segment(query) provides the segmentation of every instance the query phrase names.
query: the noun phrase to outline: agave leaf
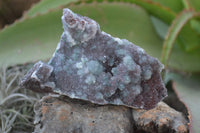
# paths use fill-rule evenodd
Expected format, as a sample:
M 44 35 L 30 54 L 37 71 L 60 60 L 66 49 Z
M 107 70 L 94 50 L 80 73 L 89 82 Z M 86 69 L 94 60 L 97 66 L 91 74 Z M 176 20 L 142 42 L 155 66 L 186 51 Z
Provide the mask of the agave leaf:
M 24 15 L 27 16 L 35 16 L 37 14 L 42 14 L 47 12 L 51 9 L 56 9 L 56 8 L 65 4 L 67 4 L 73 1 L 78 1 L 76 0 L 43 0 L 37 4 L 36 4 Z
M 200 47 L 200 22 L 193 19 L 189 21 L 190 23 L 185 24 L 184 28 L 183 26 L 179 34 L 176 39 L 175 44 L 178 45 L 179 45 L 180 49 L 181 50 L 192 53 L 195 49 Z M 164 40 L 166 35 L 167 35 L 167 30 L 168 32 L 169 25 L 168 25 L 159 19 L 152 16 L 151 19 L 157 34 Z
M 164 42 L 163 47 L 162 55 L 161 60 L 163 64 L 165 64 L 166 67 L 167 65 L 167 63 L 173 47 L 175 41 L 178 35 L 182 28 L 189 20 L 195 16 L 200 15 L 198 14 L 193 11 L 187 10 L 189 11 L 185 11 L 181 12 L 173 22 L 170 28 L 169 29 Z M 188 39 L 188 37 L 186 36 L 184 36 L 183 39 Z M 192 32 L 186 32 L 184 33 L 188 33 L 192 34 Z M 183 34 L 186 35 L 188 34 Z
M 123 0 L 119 2 L 126 3 L 129 3 L 138 5 L 145 9 L 145 10 L 163 20 L 164 22 L 169 23 L 175 18 L 176 13 L 169 8 L 168 9 L 168 5 L 170 7 L 175 10 L 180 10 L 182 7 L 180 1 L 180 0 L 175 1 L 177 2 L 171 2 L 174 0 L 167 1 L 167 2 L 164 0 L 161 1 L 162 4 L 157 3 L 159 2 L 154 2 L 150 0 Z M 96 1 L 94 0 L 55 0 L 43 0 L 34 6 L 28 11 L 26 15 L 29 16 L 33 16 L 39 13 L 42 14 L 47 12 L 51 9 L 55 9 L 59 6 L 63 6 L 71 3 L 72 4 L 76 4 L 78 5 L 81 3 L 92 3 Z M 100 3 L 105 2 L 118 2 L 120 1 L 118 0 L 97 0 L 96 2 Z M 155 0 L 153 1 L 157 1 L 159 0 Z M 163 5 L 167 5 L 167 6 L 163 6 Z M 177 6 L 179 7 L 174 7 Z M 74 2 L 72 3 L 70 2 Z
M 179 12 L 183 10 L 184 8 L 184 3 L 183 5 L 182 0 L 153 0 L 151 1 L 157 2 L 164 6 L 169 8 L 173 11 L 175 12 Z
M 29 62 L 31 61 L 42 60 L 49 58 L 53 53 L 59 40 L 62 30 L 61 20 L 60 20 L 62 13 L 62 9 L 58 8 L 57 10 L 42 15 L 36 16 L 32 18 L 23 20 L 22 22 L 18 22 L 0 32 L 0 65 L 6 64 L 10 65 Z M 88 4 L 76 6 L 75 5 L 70 7 L 73 11 L 92 18 L 99 22 L 103 30 L 113 35 L 121 38 L 125 38 L 144 48 L 147 52 L 154 56 L 159 56 L 161 47 L 161 40 L 155 34 L 151 23 L 148 14 L 141 8 L 137 6 L 133 6 L 119 3 L 112 4 L 106 3 L 102 3 L 100 4 Z
M 187 0 L 191 7 L 198 11 L 200 11 L 200 1 L 198 0 Z
M 153 15 L 157 17 L 163 21 L 168 24 L 170 24 L 175 17 L 176 15 L 176 13 L 169 8 L 166 7 L 161 5 L 161 4 L 154 2 L 150 0 L 128 0 L 128 2 L 133 3 L 142 7 L 148 12 L 152 15 Z
M 156 25 L 156 28 L 155 28 L 158 34 L 162 39 L 163 33 L 167 32 L 164 30 L 166 29 L 164 25 L 168 24 L 172 24 L 170 23 L 176 18 L 174 17 L 179 16 L 181 15 L 177 15 L 173 6 L 178 5 L 176 4 L 182 5 L 180 8 L 179 6 L 179 12 L 182 8 L 183 10 L 183 4 L 182 4 L 180 0 L 177 0 L 176 2 L 172 1 L 156 0 L 153 0 L 157 2 L 154 2 L 150 0 L 128 0 L 132 3 L 134 3 L 142 7 L 152 15 L 158 18 L 163 22 L 160 22 L 156 20 L 151 21 Z M 180 45 L 183 49 L 184 50 L 188 52 L 193 52 L 193 50 L 200 46 L 200 41 L 198 32 L 194 31 L 197 29 L 193 30 L 192 28 L 188 23 L 187 25 L 183 27 L 183 29 L 180 33 L 179 37 L 177 39 L 176 43 Z M 177 9 L 176 11 L 178 11 L 178 7 Z M 161 5 L 159 5 L 160 2 Z M 165 24 L 163 24 L 164 21 Z M 159 3 L 157 3 L 158 1 Z M 172 4 L 173 3 L 175 4 Z M 172 8 L 174 9 L 171 9 Z M 164 29 L 163 27 L 164 26 Z
M 192 28 L 199 34 L 200 34 L 200 21 L 193 19 L 193 21 L 192 19 L 190 23 Z
M 200 55 L 200 48 L 197 48 L 200 46 L 198 42 L 199 42 L 199 38 L 196 35 L 194 40 L 189 40 L 195 44 L 196 45 L 192 45 L 196 47 L 196 48 L 189 52 L 185 50 L 186 46 L 191 44 L 193 44 L 188 41 L 188 42 L 186 45 L 183 41 L 183 36 L 187 38 L 188 39 L 187 37 L 189 37 L 189 39 L 193 39 L 195 37 L 190 35 L 196 34 L 194 32 L 193 30 L 192 32 L 190 28 L 188 31 L 188 26 L 189 25 L 187 22 L 187 26 L 186 28 L 185 26 L 183 31 L 182 29 L 176 40 L 174 46 L 172 50 L 171 57 L 169 61 L 169 67 L 173 69 L 175 69 L 179 71 L 195 72 L 199 72 L 200 70 L 200 61 L 199 63 Z M 156 29 L 157 34 L 163 39 L 167 32 L 168 26 L 168 25 L 161 20 L 155 17 L 151 17 L 151 19 L 155 29 Z M 196 38 L 196 42 L 195 40 Z M 180 45 L 177 45 L 178 44 Z
M 175 2 L 171 0 L 167 1 L 163 0 L 155 0 L 151 1 L 147 0 L 124 0 L 120 2 L 127 3 L 136 4 L 142 7 L 150 13 L 165 21 L 165 22 L 169 24 L 175 17 L 175 12 L 172 11 L 174 11 L 178 12 L 179 11 L 183 8 L 183 3 L 182 5 L 181 0 L 178 0 Z M 58 6 L 69 4 L 79 4 L 83 2 L 91 3 L 95 0 L 83 0 L 85 1 L 70 0 L 64 1 L 66 0 L 59 0 L 55 1 L 51 0 L 44 0 L 34 6 L 33 7 L 25 16 L 33 16 L 39 13 L 41 14 L 44 13 L 48 12 L 51 9 L 53 9 L 57 7 Z M 153 20 L 153 25 L 154 23 L 156 24 L 155 28 L 157 32 L 158 30 L 158 36 L 161 33 L 163 28 L 162 29 L 163 24 L 161 23 L 157 23 L 155 19 L 155 22 Z M 100 3 L 104 1 L 115 2 L 119 0 L 98 0 Z M 162 37 L 160 38 L 163 38 L 163 34 L 161 35 Z M 164 29 L 166 29 L 165 27 Z M 75 2 L 76 1 L 78 2 Z
M 186 52 L 182 50 L 180 50 L 180 48 L 176 46 L 174 46 L 172 50 L 170 59 L 168 65 L 169 67 L 178 71 L 193 72 L 199 72 L 200 70 L 200 61 L 199 63 L 200 57 L 200 50 L 199 48 L 195 50 L 191 53 Z
M 160 38 L 164 40 L 166 35 L 168 31 L 169 25 L 165 23 L 161 20 L 156 17 L 152 16 L 151 15 L 151 20 L 154 27 L 157 33 L 160 37 Z
M 154 20 L 152 21 L 159 36 L 161 36 L 161 38 L 163 38 L 163 34 L 167 31 L 165 31 L 166 27 L 165 25 L 167 24 L 171 24 L 171 23 L 175 18 L 176 14 L 175 12 L 181 11 L 182 8 L 183 10 L 183 3 L 187 3 L 189 7 L 189 4 L 188 0 L 184 0 L 180 1 L 180 0 L 175 1 L 171 0 L 167 1 L 163 0 L 159 0 L 147 1 L 143 0 L 139 1 L 137 0 L 133 0 L 133 3 L 135 3 L 139 5 L 145 9 L 152 15 L 153 15 L 161 20 L 161 21 Z M 184 29 L 181 31 L 177 41 L 177 45 L 178 43 L 182 48 L 188 52 L 192 52 L 195 49 L 200 46 L 200 41 L 198 32 L 200 28 L 196 20 L 196 23 L 190 26 L 189 24 L 188 24 L 182 28 Z M 159 2 L 162 5 L 158 5 Z M 165 16 L 165 18 L 161 17 L 164 16 Z
M 200 47 L 200 34 L 198 34 L 197 30 L 195 30 L 192 28 L 190 22 L 189 24 L 190 20 L 181 30 L 179 36 L 179 41 L 182 43 L 183 47 L 186 52 L 193 52 L 194 49 L 195 51 L 195 49 Z M 197 16 L 199 17 L 200 13 L 198 14 L 199 13 L 195 14 L 194 12 L 194 17 Z
M 175 2 L 171 0 L 167 1 L 163 0 L 155 0 L 151 1 L 147 0 L 124 0 L 120 2 L 127 3 L 133 3 L 138 5 L 142 7 L 152 14 L 160 18 L 167 23 L 171 23 L 171 21 L 175 18 L 175 14 L 176 14 L 174 11 L 178 12 L 179 11 L 183 9 L 183 5 L 181 0 L 178 0 Z M 53 9 L 57 7 L 58 6 L 69 4 L 73 2 L 75 4 L 79 4 L 82 2 L 80 1 L 74 0 L 66 0 L 68 1 L 61 0 L 55 1 L 49 0 L 45 0 L 36 5 L 25 15 L 32 16 L 33 16 L 37 14 L 38 13 L 43 13 L 47 12 L 51 9 Z M 184 27 L 184 32 L 181 32 L 182 36 L 182 37 L 177 38 L 179 39 L 178 41 L 181 46 L 183 46 L 184 49 L 189 50 L 194 49 L 197 45 L 198 47 L 198 35 L 193 32 L 191 33 L 192 29 L 188 26 L 186 27 L 188 28 Z M 158 33 L 159 36 L 163 27 L 159 26 L 156 22 L 152 22 L 157 24 L 157 26 L 155 28 Z M 94 2 L 94 0 L 84 0 L 86 1 L 82 1 L 83 2 L 90 3 Z M 111 0 L 113 2 L 118 0 Z M 191 36 L 188 36 L 188 34 L 192 34 Z M 103 2 L 99 0 L 98 2 L 102 3 L 100 2 Z M 158 31 L 159 28 L 160 30 Z M 108 1 L 110 0 L 106 0 Z
M 11 65 L 33 61 L 35 61 L 41 59 L 45 59 L 49 57 L 52 53 L 54 48 L 58 42 L 60 34 L 62 33 L 62 26 L 60 21 L 61 11 L 60 12 L 56 11 L 58 12 L 52 12 L 48 14 L 42 16 L 38 16 L 32 19 L 28 19 L 21 22 L 17 22 L 1 31 L 0 34 L 0 66 L 3 65 Z
M 60 19 L 62 11 L 59 7 L 58 9 L 39 16 L 38 15 L 32 18 L 26 19 L 25 18 L 22 22 L 18 22 L 0 32 L 0 47 L 2 47 L 0 50 L 0 65 L 5 64 L 11 65 L 15 64 L 22 63 L 50 58 L 56 46 L 59 41 L 60 36 L 62 32 L 62 27 Z M 99 22 L 103 30 L 113 35 L 121 38 L 125 38 L 131 41 L 145 49 L 151 56 L 159 57 L 161 51 L 162 43 L 158 36 L 156 35 L 149 18 L 148 14 L 141 8 L 137 6 L 133 5 L 128 5 L 121 3 L 116 2 L 112 4 L 106 3 L 99 3 L 75 5 L 71 6 L 71 9 L 78 13 L 91 17 Z M 199 63 L 200 55 L 200 49 L 196 49 L 192 54 L 181 51 L 179 47 L 174 47 L 172 51 L 171 60 L 169 61 L 169 65 L 171 68 L 190 72 L 200 71 L 200 61 Z M 7 59 L 9 56 L 9 60 Z
M 182 76 L 175 73 L 171 73 L 167 74 L 168 78 L 174 80 L 173 83 L 173 87 L 175 91 L 176 95 L 177 94 L 179 99 L 185 104 L 188 109 L 189 113 L 188 119 L 189 117 L 190 122 L 189 127 L 190 125 L 190 132 L 193 133 L 199 133 L 200 131 L 200 117 L 199 112 L 200 108 L 199 104 L 200 98 L 200 75 Z
M 185 9 L 191 9 L 191 6 L 189 0 L 182 0 L 183 6 L 184 4 Z

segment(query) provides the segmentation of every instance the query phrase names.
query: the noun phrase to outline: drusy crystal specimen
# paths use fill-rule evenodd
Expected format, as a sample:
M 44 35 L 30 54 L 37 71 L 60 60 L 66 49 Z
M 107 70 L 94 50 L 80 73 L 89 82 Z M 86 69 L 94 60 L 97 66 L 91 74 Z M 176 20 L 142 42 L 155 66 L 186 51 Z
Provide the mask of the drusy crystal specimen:
M 51 60 L 46 64 L 42 62 L 37 62 L 27 74 L 22 81 L 23 86 L 34 91 L 46 92 L 50 92 L 68 96 L 69 97 L 89 101 L 93 103 L 102 105 L 106 104 L 123 105 L 135 108 L 151 109 L 156 106 L 157 103 L 167 96 L 167 92 L 161 79 L 160 73 L 164 66 L 156 59 L 146 54 L 144 50 L 125 39 L 116 38 L 100 30 L 98 23 L 91 19 L 74 13 L 68 9 L 64 9 L 62 19 L 64 31 L 61 37 L 61 39 Z

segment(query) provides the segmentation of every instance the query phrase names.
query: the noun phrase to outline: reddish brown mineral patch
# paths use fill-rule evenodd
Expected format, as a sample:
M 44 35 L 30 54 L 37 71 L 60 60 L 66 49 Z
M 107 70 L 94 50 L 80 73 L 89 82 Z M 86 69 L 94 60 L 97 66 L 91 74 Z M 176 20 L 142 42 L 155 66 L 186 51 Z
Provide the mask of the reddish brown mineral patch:
M 69 117 L 67 117 L 69 114 L 68 109 L 67 111 L 64 107 L 60 109 L 57 113 L 57 115 L 60 117 L 58 119 L 63 122 L 68 120 L 66 119 Z
M 138 128 L 138 130 L 140 130 L 153 133 L 156 132 L 174 132 L 187 133 L 188 131 L 187 121 L 182 114 L 183 113 L 178 112 L 175 110 L 169 107 L 169 106 L 162 102 L 160 102 L 155 108 L 147 111 L 140 109 L 142 110 L 133 110 L 133 118 L 136 123 L 135 123 Z
M 42 106 L 42 114 L 45 115 L 49 109 L 49 107 L 47 106 Z

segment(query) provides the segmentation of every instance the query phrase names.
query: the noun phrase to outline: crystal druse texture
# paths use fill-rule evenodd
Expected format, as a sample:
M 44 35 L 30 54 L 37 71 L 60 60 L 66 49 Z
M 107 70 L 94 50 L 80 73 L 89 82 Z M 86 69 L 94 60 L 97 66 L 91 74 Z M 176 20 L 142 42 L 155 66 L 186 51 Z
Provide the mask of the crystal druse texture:
M 21 84 L 25 87 L 34 91 L 45 92 L 50 92 L 68 96 L 67 97 L 85 100 L 97 104 L 106 104 L 123 105 L 135 108 L 150 109 L 156 106 L 157 103 L 167 96 L 167 91 L 161 79 L 160 73 L 164 66 L 156 59 L 146 54 L 144 50 L 125 39 L 116 38 L 100 30 L 98 23 L 91 19 L 74 13 L 68 9 L 64 9 L 62 19 L 64 31 L 61 37 L 61 39 L 51 60 L 46 64 L 40 61 L 41 62 L 36 63 L 23 79 Z

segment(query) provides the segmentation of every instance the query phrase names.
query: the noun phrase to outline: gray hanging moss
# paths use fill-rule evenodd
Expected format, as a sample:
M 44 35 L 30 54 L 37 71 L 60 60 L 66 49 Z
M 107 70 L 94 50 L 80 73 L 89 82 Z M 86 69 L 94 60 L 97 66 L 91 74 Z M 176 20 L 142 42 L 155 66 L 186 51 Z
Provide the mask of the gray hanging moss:
M 22 81 L 23 86 L 34 91 L 58 93 L 62 95 L 66 95 L 71 98 L 82 99 L 97 104 L 108 104 L 123 105 L 135 108 L 150 109 L 156 106 L 157 103 L 167 96 L 167 92 L 161 79 L 160 73 L 164 66 L 156 59 L 146 54 L 144 50 L 125 39 L 116 38 L 100 30 L 98 23 L 91 19 L 74 13 L 68 9 L 64 9 L 62 19 L 64 31 L 60 41 L 52 58 L 48 64 L 41 62 L 36 63 L 32 69 L 27 74 Z

